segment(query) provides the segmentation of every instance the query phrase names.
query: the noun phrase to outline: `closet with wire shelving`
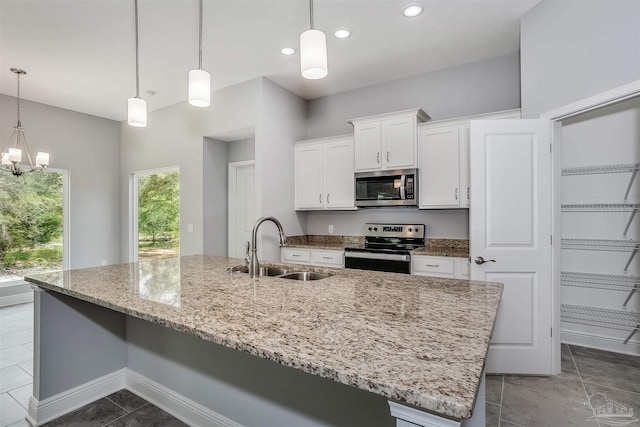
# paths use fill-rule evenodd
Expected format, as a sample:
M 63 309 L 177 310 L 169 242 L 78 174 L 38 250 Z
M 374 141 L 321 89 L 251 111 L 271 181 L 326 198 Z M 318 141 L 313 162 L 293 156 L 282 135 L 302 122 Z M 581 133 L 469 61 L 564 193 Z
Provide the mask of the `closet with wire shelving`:
M 640 213 L 640 99 L 637 97 L 570 118 L 563 120 L 561 149 L 561 255 L 560 270 L 562 342 L 630 354 L 640 354 Z

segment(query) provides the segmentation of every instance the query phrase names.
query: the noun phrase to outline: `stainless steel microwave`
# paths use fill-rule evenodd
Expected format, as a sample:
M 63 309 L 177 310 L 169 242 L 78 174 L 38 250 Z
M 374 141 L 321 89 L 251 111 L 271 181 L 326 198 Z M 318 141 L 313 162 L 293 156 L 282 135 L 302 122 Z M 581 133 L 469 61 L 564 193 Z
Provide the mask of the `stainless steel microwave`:
M 402 169 L 400 170 L 379 171 L 371 172 L 363 172 L 355 174 L 355 204 L 359 207 L 409 206 L 417 206 L 417 197 L 418 169 Z

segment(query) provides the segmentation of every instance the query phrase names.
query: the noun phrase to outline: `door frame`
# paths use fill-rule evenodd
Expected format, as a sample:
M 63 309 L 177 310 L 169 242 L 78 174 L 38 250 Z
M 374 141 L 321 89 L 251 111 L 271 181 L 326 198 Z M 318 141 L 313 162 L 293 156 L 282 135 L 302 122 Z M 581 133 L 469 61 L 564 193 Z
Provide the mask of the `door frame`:
M 170 166 L 168 167 L 158 168 L 132 172 L 130 173 L 129 186 L 130 203 L 129 216 L 129 262 L 139 262 L 138 251 L 138 244 L 139 246 L 138 235 L 139 230 L 138 227 L 138 187 L 139 177 L 163 173 L 177 172 L 180 174 L 180 166 Z M 182 218 L 181 203 L 181 196 L 179 196 L 179 214 Z
M 227 239 L 228 243 L 227 252 L 228 255 L 236 253 L 236 240 L 235 235 L 231 237 L 231 230 L 236 230 L 236 213 L 237 207 L 235 193 L 230 190 L 235 189 L 237 182 L 236 177 L 237 169 L 252 166 L 255 168 L 256 163 L 254 159 L 245 161 L 232 162 L 228 163 L 228 204 Z M 260 217 L 260 208 L 258 204 L 254 204 L 256 218 Z M 256 195 L 254 191 L 254 200 Z
M 632 82 L 541 114 L 539 118 L 549 120 L 551 132 L 550 138 L 553 156 L 551 160 L 552 220 L 552 235 L 556 236 L 552 244 L 552 301 L 553 305 L 552 314 L 552 327 L 556 332 L 552 338 L 552 351 L 553 355 L 552 364 L 553 373 L 558 375 L 561 371 L 561 323 L 560 312 L 561 292 L 560 285 L 561 247 L 561 176 L 562 160 L 561 156 L 562 138 L 562 121 L 569 118 L 616 103 L 640 96 L 640 79 Z

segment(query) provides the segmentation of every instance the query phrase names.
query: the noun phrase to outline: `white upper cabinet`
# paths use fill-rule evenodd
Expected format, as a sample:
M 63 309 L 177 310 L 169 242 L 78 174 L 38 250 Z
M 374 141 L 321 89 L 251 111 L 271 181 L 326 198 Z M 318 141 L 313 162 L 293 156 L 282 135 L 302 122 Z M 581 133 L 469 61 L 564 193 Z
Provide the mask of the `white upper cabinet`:
M 433 122 L 425 123 L 418 126 L 418 159 L 419 209 L 428 209 L 468 208 L 470 204 L 470 173 L 469 159 L 470 145 L 469 132 L 471 120 L 479 119 L 484 120 L 495 120 L 517 118 L 521 117 L 518 109 L 507 111 Z
M 411 168 L 417 167 L 417 123 L 429 120 L 429 116 L 420 109 L 412 109 L 398 112 L 350 120 L 354 127 L 355 165 L 355 172 L 366 171 Z
M 453 125 L 455 126 L 435 127 L 424 126 L 418 130 L 419 176 L 419 208 L 463 208 L 468 207 L 469 194 L 468 177 L 468 125 Z
M 340 210 L 355 209 L 354 190 L 354 167 L 353 136 L 344 136 L 319 139 L 295 143 L 295 210 Z

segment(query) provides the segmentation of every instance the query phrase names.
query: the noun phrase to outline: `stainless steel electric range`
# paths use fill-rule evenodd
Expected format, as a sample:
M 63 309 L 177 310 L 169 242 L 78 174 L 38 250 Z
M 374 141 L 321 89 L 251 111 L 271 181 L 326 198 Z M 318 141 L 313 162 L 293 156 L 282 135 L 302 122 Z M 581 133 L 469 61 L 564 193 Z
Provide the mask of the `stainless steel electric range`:
M 425 226 L 421 224 L 386 224 L 366 223 L 364 229 L 365 241 L 364 246 L 350 246 L 345 248 L 345 267 L 349 268 L 401 273 L 410 274 L 411 270 L 411 251 L 424 246 L 425 242 Z

